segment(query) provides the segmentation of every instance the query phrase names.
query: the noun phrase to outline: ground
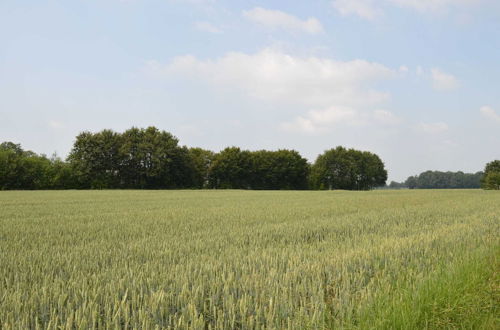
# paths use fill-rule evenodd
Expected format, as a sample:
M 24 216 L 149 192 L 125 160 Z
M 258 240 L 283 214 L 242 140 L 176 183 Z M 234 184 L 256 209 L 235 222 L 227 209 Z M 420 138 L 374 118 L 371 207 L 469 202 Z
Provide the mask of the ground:
M 500 196 L 499 192 L 476 190 L 364 191 L 363 192 L 317 191 L 60 191 L 0 192 L 0 328 L 102 328 L 227 328 L 361 328 L 392 329 L 452 328 L 499 328 L 499 260 Z

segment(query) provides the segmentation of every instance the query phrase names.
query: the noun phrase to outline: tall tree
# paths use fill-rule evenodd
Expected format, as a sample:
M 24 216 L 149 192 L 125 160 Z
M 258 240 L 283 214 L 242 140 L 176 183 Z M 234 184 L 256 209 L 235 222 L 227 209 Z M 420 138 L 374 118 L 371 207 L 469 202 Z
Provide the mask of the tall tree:
M 122 157 L 120 153 L 121 136 L 111 130 L 104 130 L 97 133 L 84 132 L 78 135 L 67 160 L 71 163 L 80 188 L 95 188 L 99 189 L 106 188 L 118 188 L 120 185 L 120 169 L 122 161 Z
M 182 187 L 181 181 L 185 180 L 182 166 L 186 166 L 187 156 L 187 152 L 178 146 L 178 141 L 174 136 L 167 132 L 161 131 L 154 127 L 149 127 L 145 129 L 133 128 L 126 131 L 122 134 L 122 144 L 120 148 L 120 153 L 123 159 L 122 170 L 123 174 L 122 177 L 124 185 L 131 188 L 167 188 Z
M 0 189 L 52 189 L 51 169 L 52 165 L 50 160 L 43 155 L 38 155 L 31 151 L 24 151 L 19 144 L 15 144 L 11 142 L 5 142 L 0 145 Z
M 322 155 L 319 155 L 311 170 L 311 177 L 310 179 L 312 188 L 317 189 L 334 189 L 357 190 L 368 190 L 378 186 L 385 185 L 387 178 L 387 173 L 383 163 L 377 155 L 369 152 L 364 152 L 352 149 L 348 149 L 339 146 L 339 147 L 325 151 Z
M 268 151 L 264 150 L 252 152 L 252 174 L 251 185 L 252 189 L 273 189 L 277 190 L 282 189 L 307 189 L 309 169 L 309 165 L 306 159 L 301 156 L 297 151 L 291 150 L 286 150 L 282 149 L 277 151 Z
M 209 170 L 215 154 L 211 151 L 200 148 L 189 148 L 189 157 L 192 165 L 193 171 L 193 186 L 196 188 L 203 188 L 208 186 L 208 180 Z
M 213 188 L 234 189 L 251 189 L 252 175 L 252 162 L 251 153 L 248 151 L 243 151 L 237 147 L 228 147 L 215 155 L 213 160 L 209 169 L 209 187 Z
M 494 160 L 486 165 L 484 173 L 484 177 L 482 181 L 482 186 L 484 189 L 499 190 L 500 190 L 500 160 Z
M 479 188 L 481 184 L 481 180 L 483 176 L 483 172 L 471 173 L 455 172 L 425 171 L 418 175 L 409 177 L 405 182 L 404 185 L 411 189 L 470 189 Z

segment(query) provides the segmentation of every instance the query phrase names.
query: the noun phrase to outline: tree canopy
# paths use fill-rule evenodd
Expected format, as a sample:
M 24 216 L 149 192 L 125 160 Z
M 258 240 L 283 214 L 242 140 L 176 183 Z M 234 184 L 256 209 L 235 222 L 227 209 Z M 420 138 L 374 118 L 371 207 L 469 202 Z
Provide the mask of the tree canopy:
M 310 179 L 312 189 L 334 189 L 357 190 L 368 190 L 376 187 L 385 185 L 387 178 L 387 172 L 382 161 L 377 155 L 370 152 L 348 149 L 340 146 L 326 151 L 321 155 L 319 155 L 312 167 Z
M 482 186 L 484 189 L 495 190 L 500 190 L 500 160 L 495 160 L 485 165 L 484 177 L 482 181 Z
M 0 144 L 0 189 L 115 189 L 119 188 L 140 189 L 208 188 L 227 189 L 329 189 L 366 190 L 386 185 L 387 173 L 384 164 L 378 156 L 370 152 L 340 147 L 324 151 L 312 165 L 295 150 L 280 149 L 275 151 L 263 150 L 251 151 L 229 146 L 218 153 L 200 148 L 190 148 L 180 145 L 178 139 L 168 132 L 160 130 L 155 127 L 141 128 L 133 127 L 121 133 L 106 129 L 98 132 L 83 132 L 78 135 L 66 161 L 55 156 L 49 157 L 24 149 L 18 144 L 6 142 Z M 411 176 L 403 183 L 391 182 L 389 188 L 430 189 L 482 188 L 489 189 L 500 189 L 500 159 L 486 164 L 484 172 L 471 173 L 457 172 L 426 171 L 418 175 Z
M 169 188 L 184 188 L 193 186 L 195 168 L 191 161 L 188 149 L 178 145 L 178 140 L 168 132 L 161 131 L 154 127 L 143 129 L 133 127 L 120 134 L 109 130 L 105 130 L 96 133 L 84 132 L 78 135 L 70 153 L 68 159 L 82 188 L 146 188 L 150 189 Z
M 4 190 L 11 189 L 52 189 L 75 188 L 75 183 L 68 164 L 55 156 L 49 159 L 44 155 L 39 155 L 31 151 L 25 151 L 19 144 L 15 144 L 11 142 L 5 142 L 0 145 L 0 189 Z
M 480 188 L 481 184 L 481 180 L 483 176 L 483 172 L 472 173 L 456 172 L 426 171 L 416 176 L 411 176 L 404 182 L 404 186 L 410 189 L 471 189 Z

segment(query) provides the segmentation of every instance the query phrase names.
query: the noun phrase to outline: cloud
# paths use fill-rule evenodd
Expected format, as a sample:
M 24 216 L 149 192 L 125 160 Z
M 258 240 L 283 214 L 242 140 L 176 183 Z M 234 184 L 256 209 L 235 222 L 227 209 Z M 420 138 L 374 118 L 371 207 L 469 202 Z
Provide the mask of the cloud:
M 252 98 L 282 104 L 304 106 L 311 108 L 325 108 L 334 105 L 353 107 L 372 105 L 387 101 L 390 97 L 388 93 L 371 88 L 369 85 L 378 81 L 391 78 L 397 76 L 397 71 L 390 69 L 381 64 L 370 62 L 364 60 L 338 61 L 329 58 L 309 57 L 299 57 L 270 49 L 265 49 L 253 54 L 231 52 L 212 60 L 202 60 L 190 55 L 176 57 L 168 64 L 162 65 L 154 61 L 149 62 L 150 70 L 165 76 L 181 77 L 195 81 L 203 81 L 215 87 L 236 90 Z
M 370 20 L 374 20 L 378 17 L 383 15 L 383 11 L 379 8 L 374 5 L 372 0 L 336 0 L 332 1 L 332 5 L 341 15 L 345 16 L 352 15 L 356 15 L 364 19 Z
M 482 2 L 482 0 L 388 0 L 391 4 L 398 6 L 412 9 L 416 10 L 420 12 L 436 12 L 443 11 L 447 10 L 452 7 L 465 6 L 478 4 Z
M 318 134 L 325 133 L 340 126 L 346 126 L 351 127 L 373 125 L 379 126 L 382 125 L 393 125 L 399 123 L 399 119 L 394 116 L 391 112 L 384 110 L 378 110 L 371 112 L 367 112 L 351 108 L 334 106 L 320 110 L 311 110 L 304 116 L 298 116 L 293 121 L 282 123 L 281 128 L 286 131 L 310 134 Z
M 311 17 L 305 20 L 302 20 L 294 16 L 278 10 L 271 10 L 258 7 L 247 11 L 243 11 L 243 16 L 258 24 L 271 28 L 278 28 L 291 31 L 296 31 L 305 32 L 311 34 L 317 34 L 323 32 L 323 27 L 318 19 Z
M 435 68 L 431 70 L 431 74 L 433 83 L 433 88 L 440 91 L 447 91 L 457 89 L 459 86 L 459 82 L 456 77 L 450 74 L 444 72 L 436 68 Z
M 149 62 L 149 67 L 154 73 L 179 80 L 179 78 L 195 82 L 201 82 L 226 93 L 240 93 L 242 97 L 259 100 L 277 108 L 290 107 L 296 110 L 303 109 L 307 110 L 304 114 L 282 123 L 279 127 L 284 130 L 312 134 L 325 132 L 338 125 L 360 126 L 373 124 L 379 126 L 399 124 L 399 119 L 387 110 L 370 110 L 376 106 L 389 100 L 389 94 L 373 87 L 380 81 L 398 77 L 399 69 L 391 69 L 381 64 L 363 60 L 339 61 L 330 58 L 294 56 L 274 49 L 265 49 L 257 53 L 249 54 L 238 52 L 230 52 L 218 58 L 203 60 L 191 55 L 176 57 L 164 65 L 154 61 Z
M 400 123 L 400 119 L 393 114 L 392 112 L 385 110 L 374 110 L 372 116 L 375 122 L 386 125 L 395 125 Z
M 373 20 L 384 15 L 383 7 L 393 6 L 410 9 L 422 13 L 434 13 L 445 12 L 453 8 L 461 8 L 481 4 L 484 0 L 333 0 L 332 5 L 342 16 L 356 15 L 364 19 Z
M 349 108 L 335 107 L 331 107 L 323 110 L 310 110 L 306 116 L 297 116 L 293 122 L 286 122 L 281 125 L 281 128 L 286 131 L 307 133 L 312 134 L 321 133 L 326 131 L 337 124 L 341 124 L 354 125 L 361 124 L 359 114 L 356 110 Z
M 222 30 L 219 28 L 208 22 L 203 21 L 199 21 L 194 23 L 194 26 L 197 30 L 205 32 L 213 33 L 215 34 L 222 33 Z
M 443 122 L 437 122 L 435 123 L 422 123 L 418 125 L 418 129 L 426 133 L 437 134 L 442 133 L 449 130 L 449 125 Z
M 485 118 L 490 119 L 495 121 L 500 122 L 500 114 L 497 113 L 492 107 L 488 106 L 484 106 L 480 108 L 480 112 Z

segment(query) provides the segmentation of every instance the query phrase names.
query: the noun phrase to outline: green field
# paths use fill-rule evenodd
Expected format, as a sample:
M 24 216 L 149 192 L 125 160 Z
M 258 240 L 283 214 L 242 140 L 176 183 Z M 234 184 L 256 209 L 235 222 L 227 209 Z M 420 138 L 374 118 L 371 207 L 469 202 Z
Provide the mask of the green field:
M 283 192 L 255 191 L 74 191 L 0 192 L 0 329 L 170 328 L 217 329 L 289 328 L 431 329 L 440 328 L 499 329 L 500 243 L 500 193 L 491 191 L 463 190 L 421 191 L 332 192 L 326 191 Z

